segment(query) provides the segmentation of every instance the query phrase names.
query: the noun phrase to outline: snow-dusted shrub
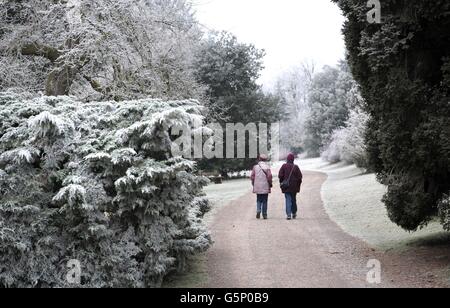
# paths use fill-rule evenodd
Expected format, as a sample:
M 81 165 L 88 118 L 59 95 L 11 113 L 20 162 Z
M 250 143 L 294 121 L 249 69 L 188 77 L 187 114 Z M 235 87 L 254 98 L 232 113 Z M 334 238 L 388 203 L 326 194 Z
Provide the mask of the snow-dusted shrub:
M 342 160 L 341 149 L 341 136 L 345 129 L 344 127 L 344 129 L 340 129 L 334 132 L 332 136 L 332 141 L 326 149 L 327 150 L 323 151 L 321 155 L 322 159 L 328 162 L 333 163 L 337 163 L 341 161 Z
M 158 287 L 167 273 L 175 268 L 182 268 L 187 256 L 206 250 L 211 245 L 210 237 L 201 219 L 208 208 L 208 203 L 201 191 L 207 179 L 194 175 L 194 162 L 170 156 L 171 142 L 169 133 L 171 125 L 201 120 L 201 107 L 196 101 L 175 101 L 143 100 L 118 103 L 81 103 L 66 97 L 44 97 L 27 101 L 14 95 L 2 93 L 0 97 L 0 287 L 70 287 L 66 278 L 68 260 L 78 260 L 81 265 L 81 285 L 87 287 Z
M 441 219 L 441 222 L 445 230 L 450 231 L 450 194 L 447 195 L 446 194 L 439 204 L 439 215 Z
M 325 151 L 322 153 L 322 157 L 326 160 L 333 163 L 341 161 L 348 163 L 354 163 L 360 167 L 364 167 L 367 166 L 367 159 L 365 141 L 365 137 L 366 129 L 369 118 L 367 114 L 357 109 L 356 111 L 351 111 L 349 120 L 346 123 L 345 127 L 337 130 L 333 133 L 332 140 Z

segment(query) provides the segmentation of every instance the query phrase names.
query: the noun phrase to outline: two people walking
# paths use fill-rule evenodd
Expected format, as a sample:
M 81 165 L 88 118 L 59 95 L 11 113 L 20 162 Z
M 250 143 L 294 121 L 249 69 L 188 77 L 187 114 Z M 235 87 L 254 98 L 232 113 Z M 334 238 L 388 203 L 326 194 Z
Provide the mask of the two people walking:
M 300 191 L 303 179 L 303 175 L 299 167 L 294 163 L 295 159 L 294 154 L 289 154 L 286 162 L 280 169 L 278 177 L 279 177 L 281 190 L 285 194 L 286 204 L 286 214 L 288 220 L 296 219 L 298 214 L 297 196 Z M 273 182 L 273 176 L 270 167 L 267 163 L 268 157 L 265 155 L 261 155 L 258 164 L 253 169 L 251 177 L 253 187 L 253 191 L 257 196 L 257 219 L 260 219 L 262 214 L 264 219 L 268 219 L 268 195 L 272 192 Z

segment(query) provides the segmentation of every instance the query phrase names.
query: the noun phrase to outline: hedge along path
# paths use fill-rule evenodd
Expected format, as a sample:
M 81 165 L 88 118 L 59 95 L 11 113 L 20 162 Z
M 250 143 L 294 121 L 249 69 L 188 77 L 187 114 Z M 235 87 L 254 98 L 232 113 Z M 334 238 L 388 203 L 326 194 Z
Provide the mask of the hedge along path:
M 291 222 L 286 221 L 284 207 L 284 198 L 276 182 L 274 192 L 270 197 L 269 212 L 269 221 L 256 220 L 255 196 L 250 193 L 219 210 L 211 225 L 213 239 L 215 243 L 207 254 L 208 280 L 204 287 L 237 288 L 262 288 L 341 287 L 347 288 L 352 287 L 433 287 L 448 286 L 436 274 L 449 260 L 436 260 L 430 253 L 415 251 L 388 253 L 373 249 L 364 242 L 345 233 L 327 215 L 322 204 L 320 190 L 327 178 L 325 174 L 314 172 L 304 172 L 304 183 L 299 201 L 299 219 Z M 371 284 L 367 282 L 368 262 L 374 259 L 380 261 L 382 266 L 381 284 Z
M 210 206 L 201 189 L 208 183 L 206 178 L 196 176 L 194 162 L 179 158 L 172 158 L 170 127 L 203 121 L 202 106 L 196 101 L 165 101 L 148 99 L 135 101 L 82 103 L 69 97 L 42 97 L 29 100 L 19 95 L 0 92 L 0 288 L 29 287 L 54 288 L 78 286 L 99 288 L 116 287 L 159 287 L 166 275 L 176 268 L 183 269 L 187 257 L 205 251 L 211 244 L 210 237 L 202 218 Z M 79 264 L 78 279 L 67 278 L 69 264 Z

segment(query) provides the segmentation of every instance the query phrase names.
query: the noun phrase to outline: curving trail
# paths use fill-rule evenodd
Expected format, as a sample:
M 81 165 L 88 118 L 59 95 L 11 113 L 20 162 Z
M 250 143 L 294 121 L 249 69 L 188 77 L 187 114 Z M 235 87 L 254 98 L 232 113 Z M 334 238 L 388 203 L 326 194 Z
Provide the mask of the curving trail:
M 269 202 L 269 221 L 255 220 L 256 209 L 255 196 L 250 193 L 219 210 L 211 224 L 214 246 L 207 254 L 207 270 L 209 279 L 204 287 L 219 288 L 303 288 L 316 287 L 320 288 L 381 287 L 430 287 L 441 286 L 438 278 L 430 275 L 430 261 L 419 254 L 386 253 L 373 250 L 363 242 L 343 232 L 326 214 L 321 199 L 321 188 L 327 177 L 323 174 L 314 172 L 304 172 L 304 183 L 299 200 L 299 220 L 287 222 L 284 212 L 284 197 L 278 188 L 277 182 Z M 378 259 L 382 265 L 382 283 L 378 285 L 369 284 L 366 280 L 368 271 L 367 264 L 370 259 Z M 424 263 L 429 267 L 424 270 Z

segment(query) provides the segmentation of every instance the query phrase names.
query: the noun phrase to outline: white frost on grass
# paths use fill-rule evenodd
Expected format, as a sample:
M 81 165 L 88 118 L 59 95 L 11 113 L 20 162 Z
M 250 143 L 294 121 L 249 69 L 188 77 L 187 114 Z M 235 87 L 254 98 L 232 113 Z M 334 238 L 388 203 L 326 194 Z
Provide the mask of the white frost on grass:
M 362 239 L 372 246 L 383 250 L 402 249 L 408 246 L 434 241 L 438 242 L 444 238 L 448 238 L 448 233 L 444 232 L 442 226 L 437 222 L 430 223 L 428 227 L 413 234 L 405 231 L 389 220 L 386 208 L 381 200 L 386 191 L 386 187 L 378 183 L 374 174 L 366 174 L 355 166 L 350 166 L 343 164 L 330 164 L 319 159 L 308 159 L 298 161 L 303 170 L 318 171 L 328 174 L 328 179 L 322 188 L 322 198 L 327 212 L 331 219 L 337 223 L 344 231 L 355 237 Z
M 210 223 L 212 219 L 220 208 L 230 203 L 251 192 L 251 183 L 249 179 L 241 179 L 237 180 L 224 181 L 223 184 L 211 184 L 203 189 L 212 205 L 212 209 L 210 213 L 209 212 L 205 218 L 207 223 Z

